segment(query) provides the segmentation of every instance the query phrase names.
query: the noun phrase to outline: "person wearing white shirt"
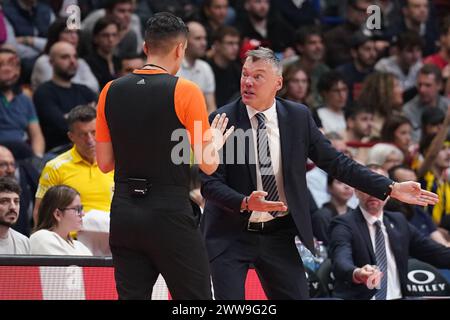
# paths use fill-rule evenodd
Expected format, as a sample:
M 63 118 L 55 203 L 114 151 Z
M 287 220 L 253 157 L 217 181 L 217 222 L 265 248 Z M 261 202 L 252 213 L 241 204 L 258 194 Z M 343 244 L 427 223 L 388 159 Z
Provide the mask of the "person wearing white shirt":
M 70 234 L 71 231 L 79 231 L 82 226 L 83 207 L 82 207 L 79 193 L 74 189 L 68 186 L 62 185 L 58 185 L 50 188 L 43 197 L 38 212 L 38 217 L 36 230 L 30 237 L 31 254 L 40 255 L 66 255 L 91 256 L 92 254 L 88 248 L 80 242 L 73 239 Z
M 211 67 L 207 62 L 200 59 L 205 56 L 207 47 L 206 32 L 205 28 L 198 22 L 191 21 L 187 23 L 189 29 L 188 42 L 185 57 L 177 74 L 179 76 L 187 79 L 197 84 L 202 91 L 207 105 L 207 109 L 209 113 L 216 110 L 215 91 L 215 79 L 213 71 Z
M 318 90 L 324 101 L 324 106 L 318 109 L 317 113 L 322 123 L 322 127 L 325 133 L 334 132 L 340 133 L 346 130 L 346 124 L 344 112 L 344 107 L 346 106 L 348 94 L 348 88 L 341 74 L 335 71 L 326 72 L 319 80 L 318 85 Z
M 20 200 L 19 196 L 21 191 L 19 185 L 14 178 L 6 177 L 1 177 L 0 180 L 0 255 L 21 255 L 30 253 L 30 246 L 28 238 L 11 228 L 18 220 L 20 208 Z

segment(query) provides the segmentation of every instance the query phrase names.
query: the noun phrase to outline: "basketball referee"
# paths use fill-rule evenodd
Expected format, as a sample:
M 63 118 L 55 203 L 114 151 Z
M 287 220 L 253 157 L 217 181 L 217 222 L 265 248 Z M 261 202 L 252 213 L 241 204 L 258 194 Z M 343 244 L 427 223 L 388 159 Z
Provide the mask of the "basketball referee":
M 174 76 L 178 71 L 186 50 L 188 29 L 181 19 L 169 13 L 158 13 L 148 20 L 145 32 L 144 52 L 147 56 L 147 64 L 131 74 L 107 83 L 100 95 L 97 110 L 96 144 L 98 165 L 103 172 L 115 171 L 115 188 L 111 207 L 110 240 L 117 290 L 120 299 L 150 299 L 153 287 L 159 275 L 163 275 L 173 299 L 211 299 L 210 274 L 207 256 L 189 200 L 189 161 L 180 164 L 171 157 L 174 149 L 180 141 L 171 141 L 172 133 L 176 130 L 189 133 L 188 145 L 196 151 L 195 156 L 201 170 L 207 174 L 212 174 L 218 167 L 219 157 L 217 152 L 233 129 L 225 130 L 228 121 L 225 115 L 218 116 L 210 126 L 216 130 L 210 130 L 204 98 L 199 88 L 191 82 Z M 194 130 L 194 123 L 202 129 Z

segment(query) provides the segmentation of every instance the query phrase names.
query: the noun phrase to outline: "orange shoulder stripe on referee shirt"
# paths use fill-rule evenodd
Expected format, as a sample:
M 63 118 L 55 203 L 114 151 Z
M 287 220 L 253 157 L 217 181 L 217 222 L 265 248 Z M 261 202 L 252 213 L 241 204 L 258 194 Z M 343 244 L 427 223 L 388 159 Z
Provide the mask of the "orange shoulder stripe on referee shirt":
M 105 115 L 105 102 L 108 90 L 112 82 L 112 80 L 105 85 L 100 94 L 98 101 L 97 108 L 96 131 L 96 141 L 101 142 L 111 142 L 110 132 L 108 126 Z
M 212 140 L 208 129 L 210 128 L 206 106 L 206 103 L 203 94 L 197 85 L 190 81 L 179 77 L 175 89 L 174 98 L 175 110 L 177 117 L 190 134 L 191 142 L 196 141 L 202 142 Z M 108 90 L 112 82 L 111 80 L 104 87 L 99 97 L 97 108 L 96 135 L 96 140 L 99 142 L 110 142 L 111 139 L 109 130 L 105 115 L 105 102 Z M 159 70 L 135 70 L 134 73 L 141 74 L 152 74 L 163 73 Z M 195 123 L 197 122 L 201 129 L 201 138 L 195 138 Z

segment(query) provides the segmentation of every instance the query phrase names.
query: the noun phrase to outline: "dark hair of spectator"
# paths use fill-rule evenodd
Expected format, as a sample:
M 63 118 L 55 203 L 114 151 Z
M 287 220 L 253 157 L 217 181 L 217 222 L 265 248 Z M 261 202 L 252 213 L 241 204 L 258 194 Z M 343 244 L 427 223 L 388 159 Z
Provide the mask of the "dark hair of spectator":
M 132 0 L 107 0 L 104 5 L 104 7 L 106 10 L 111 12 L 114 8 L 116 5 L 124 3 L 130 3 L 132 4 L 136 1 Z
M 316 36 L 320 36 L 322 39 L 322 32 L 320 27 L 316 26 L 302 26 L 295 32 L 294 39 L 294 43 L 297 44 L 301 45 L 305 45 L 310 37 L 316 35 Z
M 418 47 L 422 50 L 424 45 L 424 42 L 420 35 L 415 32 L 411 31 L 406 31 L 408 32 L 401 33 L 398 37 L 396 41 L 396 45 L 400 51 L 401 50 L 410 49 Z
M 77 122 L 82 122 L 84 123 L 89 122 L 95 119 L 96 119 L 96 109 L 93 107 L 89 105 L 81 105 L 74 108 L 69 112 L 67 120 L 69 131 L 72 131 L 73 127 L 73 125 Z
M 47 230 L 51 230 L 57 225 L 57 221 L 54 215 L 55 210 L 58 209 L 62 210 L 68 206 L 72 203 L 76 196 L 80 196 L 77 190 L 65 185 L 57 185 L 48 189 L 43 198 L 42 199 L 38 212 L 37 224 L 33 232 L 44 229 Z
M 110 25 L 115 25 L 119 31 L 120 29 L 120 25 L 113 19 L 109 17 L 104 17 L 102 18 L 101 18 L 96 22 L 92 32 L 92 36 L 93 38 L 105 29 Z
M 426 75 L 434 75 L 436 83 L 442 83 L 443 80 L 441 71 L 440 70 L 436 65 L 432 64 L 426 64 L 419 70 L 419 74 Z
M 44 49 L 44 53 L 49 54 L 50 50 L 53 45 L 54 44 L 59 41 L 59 36 L 60 38 L 61 33 L 65 31 L 67 27 L 67 19 L 65 18 L 58 18 L 50 25 L 48 30 L 47 37 L 47 42 Z
M 402 115 L 392 115 L 386 119 L 381 130 L 381 138 L 383 142 L 390 142 L 392 143 L 395 139 L 395 132 L 401 125 L 408 124 L 412 127 L 411 121 L 406 117 Z
M 294 63 L 289 65 L 284 69 L 283 74 L 283 86 L 279 93 L 279 96 L 283 98 L 289 98 L 289 94 L 288 90 L 289 82 L 294 78 L 297 73 L 297 72 L 301 71 L 305 74 L 307 79 L 308 85 L 307 91 L 304 99 L 307 100 L 305 99 L 309 96 L 311 89 L 311 80 L 308 74 L 304 68 L 299 64 L 298 63 Z
M 323 74 L 320 78 L 318 82 L 317 87 L 319 93 L 326 92 L 330 91 L 332 87 L 338 83 L 338 82 L 342 82 L 345 83 L 345 81 L 341 73 L 337 71 L 330 71 L 328 72 Z
M 188 28 L 181 18 L 167 12 L 159 12 L 147 20 L 145 31 L 145 45 L 150 53 L 158 53 L 165 54 L 171 51 L 177 43 L 178 37 L 186 38 L 189 32 Z
M 336 179 L 335 177 L 331 175 L 327 175 L 327 186 L 330 187 L 331 187 L 333 183 Z
M 21 189 L 20 186 L 16 180 L 16 179 L 9 177 L 0 177 L 0 193 L 15 193 L 18 195 L 22 194 L 21 193 Z
M 222 42 L 226 36 L 236 37 L 240 37 L 240 35 L 239 31 L 235 28 L 231 26 L 221 26 L 214 32 L 213 37 L 213 41 L 216 42 Z
M 445 113 L 439 108 L 426 108 L 423 113 L 421 118 L 422 122 L 422 128 L 423 128 L 427 125 L 438 125 L 443 123 L 445 119 Z
M 364 80 L 360 95 L 357 100 L 359 105 L 369 109 L 375 114 L 379 114 L 385 117 L 390 116 L 395 108 L 394 103 L 394 82 L 396 78 L 393 74 L 385 72 L 374 72 Z
M 388 175 L 391 180 L 398 182 L 398 180 L 396 176 L 396 171 L 400 169 L 406 170 L 414 172 L 411 168 L 402 164 L 398 165 L 396 165 L 390 169 L 388 171 Z
M 358 102 L 354 101 L 351 105 L 346 108 L 345 109 L 345 113 L 344 115 L 346 120 L 351 119 L 356 119 L 356 118 L 359 114 L 366 113 L 372 114 L 375 112 L 369 108 L 363 105 L 360 105 Z

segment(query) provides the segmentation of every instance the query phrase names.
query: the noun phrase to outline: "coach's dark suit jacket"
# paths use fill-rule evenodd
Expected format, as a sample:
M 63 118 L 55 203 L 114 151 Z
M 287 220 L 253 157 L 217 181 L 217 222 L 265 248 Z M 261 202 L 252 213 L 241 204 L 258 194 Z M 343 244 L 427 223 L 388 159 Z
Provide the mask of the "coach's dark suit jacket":
M 345 299 L 371 299 L 375 293 L 377 289 L 369 290 L 364 284 L 356 284 L 352 283 L 353 272 L 356 267 L 362 267 L 367 264 L 376 265 L 376 261 L 367 223 L 360 209 L 358 208 L 348 213 L 337 217 L 331 222 L 329 251 L 333 264 L 335 279 L 334 296 Z M 405 296 L 409 256 L 431 264 L 439 268 L 450 268 L 450 249 L 445 247 L 422 235 L 413 225 L 409 224 L 403 214 L 395 212 L 384 211 L 383 220 L 389 239 L 389 241 L 397 266 L 402 293 Z
M 280 136 L 284 185 L 288 208 L 296 225 L 301 239 L 309 249 L 313 251 L 313 237 L 310 214 L 308 208 L 308 193 L 306 183 L 306 161 L 309 156 L 318 166 L 345 183 L 383 199 L 391 180 L 376 174 L 364 167 L 354 162 L 335 150 L 323 136 L 316 126 L 307 107 L 293 102 L 277 98 L 276 104 Z M 203 195 L 207 199 L 201 226 L 205 239 L 210 261 L 221 253 L 245 230 L 250 214 L 249 212 L 240 212 L 242 200 L 256 190 L 256 171 L 255 160 L 249 159 L 250 155 L 249 150 L 253 150 L 253 137 L 251 133 L 251 125 L 245 105 L 239 99 L 219 109 L 209 117 L 211 121 L 217 113 L 225 113 L 229 119 L 228 127 L 235 125 L 235 132 L 227 141 L 223 148 L 223 162 L 214 174 L 210 176 L 201 173 L 202 186 L 201 190 Z M 242 130 L 249 130 L 248 139 L 237 138 Z M 246 140 L 245 145 L 242 140 Z

